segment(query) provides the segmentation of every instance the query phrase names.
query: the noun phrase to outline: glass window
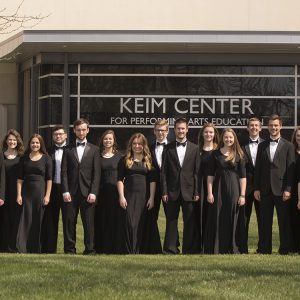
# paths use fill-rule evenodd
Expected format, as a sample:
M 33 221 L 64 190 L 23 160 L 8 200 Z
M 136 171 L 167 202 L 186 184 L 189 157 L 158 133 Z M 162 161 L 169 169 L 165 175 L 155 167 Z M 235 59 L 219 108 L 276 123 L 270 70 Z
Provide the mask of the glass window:
M 61 124 L 62 122 L 62 99 L 60 98 L 48 98 L 44 99 L 40 99 L 39 102 L 39 126 L 47 125 L 52 124 Z
M 64 65 L 62 64 L 42 64 L 40 70 L 41 75 L 46 75 L 52 73 L 64 73 Z
M 95 64 L 81 64 L 81 73 L 84 74 L 153 74 L 232 74 L 265 75 L 294 75 L 294 66 L 225 66 L 191 65 L 166 65 L 162 64 L 158 65 L 132 64 L 109 65 Z
M 108 76 L 102 77 L 83 76 L 80 80 L 81 95 L 113 94 L 136 95 L 225 95 L 229 95 L 233 96 L 237 95 L 250 96 L 294 96 L 294 78 L 276 77 L 277 78 L 269 77 L 191 77 L 140 77 L 136 76 L 130 77 L 112 77 Z

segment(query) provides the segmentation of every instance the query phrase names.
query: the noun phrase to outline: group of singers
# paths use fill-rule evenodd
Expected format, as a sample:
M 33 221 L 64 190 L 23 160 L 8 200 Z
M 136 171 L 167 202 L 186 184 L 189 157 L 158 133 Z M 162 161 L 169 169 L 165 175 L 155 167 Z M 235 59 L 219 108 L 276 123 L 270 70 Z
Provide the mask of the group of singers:
M 38 134 L 32 134 L 25 150 L 19 133 L 13 129 L 8 131 L 3 141 L 0 159 L 0 251 L 24 253 L 56 253 L 57 249 L 59 214 L 61 209 L 63 226 L 64 250 L 65 254 L 76 254 L 76 222 L 80 210 L 84 233 L 84 255 L 92 255 L 96 253 L 116 254 L 120 253 L 179 254 L 180 250 L 178 223 L 180 208 L 182 209 L 183 223 L 182 254 L 214 254 L 248 253 L 248 231 L 253 204 L 256 211 L 258 230 L 257 253 L 272 254 L 272 229 L 274 205 L 277 211 L 280 244 L 278 253 L 300 252 L 300 164 L 300 127 L 295 128 L 291 143 L 281 136 L 282 120 L 279 115 L 271 115 L 268 122 L 269 139 L 264 140 L 260 137 L 261 121 L 255 117 L 248 119 L 247 140 L 239 142 L 233 129 L 227 128 L 220 135 L 213 123 L 206 123 L 199 131 L 198 146 L 188 140 L 188 124 L 185 118 L 178 118 L 174 124 L 175 141 L 168 142 L 169 125 L 165 119 L 159 120 L 154 125 L 155 144 L 149 146 L 146 137 L 139 132 L 131 136 L 125 153 L 118 152 L 116 136 L 113 130 L 106 130 L 101 137 L 98 147 L 88 142 L 89 122 L 83 118 L 74 121 L 73 128 L 76 139 L 74 145 L 67 145 L 67 132 L 63 126 L 56 126 L 53 130 L 53 146 L 46 150 L 43 138 Z M 157 223 L 162 201 L 166 220 L 165 238 L 162 246 Z

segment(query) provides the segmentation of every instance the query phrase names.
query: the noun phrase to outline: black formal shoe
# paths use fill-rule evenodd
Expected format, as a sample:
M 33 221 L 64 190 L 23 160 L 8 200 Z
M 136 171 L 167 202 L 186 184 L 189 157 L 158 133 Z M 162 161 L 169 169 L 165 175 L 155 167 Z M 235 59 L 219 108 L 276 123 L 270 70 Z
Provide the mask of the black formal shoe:
M 83 253 L 83 255 L 96 255 L 96 252 L 93 250 L 85 250 Z

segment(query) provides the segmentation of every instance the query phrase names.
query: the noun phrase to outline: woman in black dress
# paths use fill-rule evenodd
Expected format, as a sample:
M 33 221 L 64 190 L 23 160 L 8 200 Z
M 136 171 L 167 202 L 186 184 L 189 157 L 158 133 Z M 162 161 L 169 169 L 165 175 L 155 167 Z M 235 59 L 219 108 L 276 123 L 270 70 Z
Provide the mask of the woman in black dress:
M 23 142 L 19 133 L 15 129 L 10 129 L 7 133 L 3 140 L 2 145 L 4 160 L 4 167 L 6 180 L 5 195 L 5 201 L 4 205 L 0 209 L 1 213 L 0 218 L 1 226 L 0 224 L 1 238 L 1 251 L 8 252 L 16 252 L 16 239 L 19 223 L 21 210 L 20 206 L 16 203 L 17 193 L 17 183 L 19 162 L 20 158 L 24 153 L 24 149 Z
M 236 243 L 236 230 L 239 211 L 239 206 L 245 205 L 246 174 L 245 163 L 243 157 L 243 153 L 237 139 L 235 132 L 230 128 L 224 130 L 221 136 L 218 150 L 213 151 L 209 164 L 207 182 L 207 200 L 209 204 L 207 221 L 205 229 L 204 244 L 204 253 L 218 253 L 222 254 L 239 253 L 238 247 Z
M 130 138 L 127 149 L 126 156 L 123 160 L 120 161 L 118 169 L 118 180 L 117 185 L 118 189 L 120 206 L 124 209 L 125 228 L 124 236 L 125 238 L 124 253 L 141 253 L 141 244 L 143 239 L 144 229 L 144 223 L 145 213 L 147 209 L 152 209 L 154 205 L 154 201 L 156 182 L 155 170 L 153 169 L 151 156 L 147 141 L 143 134 L 137 133 Z
M 299 201 L 298 182 L 300 179 L 300 126 L 297 126 L 293 133 L 291 142 L 292 142 L 295 148 L 296 170 L 295 175 L 296 173 L 294 184 L 292 188 L 292 194 L 290 206 L 291 231 L 291 252 L 300 253 L 300 212 L 297 206 L 297 204 L 299 208 Z
M 95 212 L 95 248 L 97 253 L 101 253 L 112 254 L 120 252 L 120 216 L 121 210 L 118 199 L 117 183 L 118 165 L 122 155 L 117 149 L 116 137 L 113 130 L 106 130 L 102 135 L 100 141 L 100 152 L 101 180 L 99 198 Z
M 49 203 L 52 184 L 52 163 L 51 159 L 47 154 L 43 140 L 41 136 L 37 134 L 33 134 L 30 138 L 28 144 L 25 154 L 21 159 L 20 162 L 19 174 L 17 182 L 17 203 L 22 207 L 22 211 L 17 238 L 17 248 L 20 253 L 41 253 L 41 245 L 40 240 L 42 220 L 44 211 L 44 206 Z
M 196 203 L 200 207 L 195 211 L 197 212 L 196 216 L 199 227 L 201 246 L 201 251 L 203 251 L 203 241 L 207 216 L 208 203 L 207 200 L 207 181 L 209 160 L 210 160 L 212 153 L 218 146 L 219 140 L 219 134 L 217 129 L 214 124 L 210 123 L 204 124 L 199 133 L 198 142 L 200 154 L 200 164 L 199 181 L 199 185 L 201 193 L 200 201 Z

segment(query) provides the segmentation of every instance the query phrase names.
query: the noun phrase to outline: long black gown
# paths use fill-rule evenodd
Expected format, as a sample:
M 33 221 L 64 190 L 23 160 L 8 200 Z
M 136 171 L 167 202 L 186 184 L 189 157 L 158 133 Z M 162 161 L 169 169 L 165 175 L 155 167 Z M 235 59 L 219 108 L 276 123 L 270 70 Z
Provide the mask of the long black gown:
M 208 205 L 207 198 L 207 181 L 209 162 L 210 161 L 213 150 L 208 151 L 202 150 L 200 158 L 200 164 L 199 177 L 198 175 L 199 181 L 199 185 L 201 193 L 200 200 L 196 204 L 198 208 L 196 211 L 196 222 L 199 227 L 200 239 L 199 239 L 201 243 L 201 253 L 203 250 L 203 243 L 205 228 L 207 220 L 207 212 L 209 204 Z
M 216 254 L 239 253 L 238 247 L 236 243 L 236 230 L 239 211 L 239 207 L 238 203 L 240 192 L 239 178 L 246 178 L 245 162 L 237 156 L 234 163 L 225 160 L 226 156 L 223 155 L 220 150 L 215 150 L 212 154 L 209 163 L 208 176 L 214 176 L 213 189 L 214 203 L 208 205 L 207 218 L 204 237 L 204 253 Z
M 6 181 L 5 196 L 5 202 L 1 208 L 1 230 L 2 234 L 1 251 L 8 252 L 16 252 L 16 239 L 20 218 L 21 211 L 21 207 L 17 204 L 16 200 L 17 196 L 17 181 L 19 169 L 19 165 L 20 157 L 18 156 L 12 159 L 7 159 L 4 154 L 4 165 Z
M 99 196 L 95 211 L 95 249 L 97 253 L 115 254 L 120 252 L 120 238 L 121 233 L 120 218 L 122 208 L 120 207 L 118 199 L 117 183 L 118 175 L 118 166 L 119 162 L 122 157 L 121 153 L 117 152 L 110 158 L 106 158 L 101 156 L 100 160 L 101 164 L 101 180 Z
M 297 207 L 298 199 L 299 198 L 298 193 L 298 182 L 300 178 L 300 154 L 296 151 L 295 155 L 296 161 L 296 170 L 295 174 L 297 174 L 292 188 L 292 194 L 290 206 L 291 231 L 291 252 L 296 252 L 300 253 L 300 211 Z
M 19 253 L 41 253 L 41 247 L 40 238 L 41 234 L 41 228 L 44 211 L 43 200 L 46 190 L 46 184 L 47 180 L 52 180 L 52 163 L 51 159 L 48 155 L 44 155 L 37 161 L 32 161 L 27 154 L 21 158 L 18 179 L 23 180 L 22 191 L 22 198 L 23 202 L 22 206 L 22 210 L 19 227 L 17 238 L 17 248 Z
M 126 210 L 123 210 L 124 230 L 124 253 L 136 254 L 142 252 L 141 249 L 144 232 L 144 221 L 147 208 L 146 206 L 150 193 L 150 182 L 156 182 L 156 174 L 154 169 L 149 171 L 144 165 L 143 162 L 134 162 L 130 169 L 125 166 L 125 159 L 120 161 L 118 169 L 118 181 L 123 181 L 124 185 L 124 195 L 127 202 L 127 206 Z

